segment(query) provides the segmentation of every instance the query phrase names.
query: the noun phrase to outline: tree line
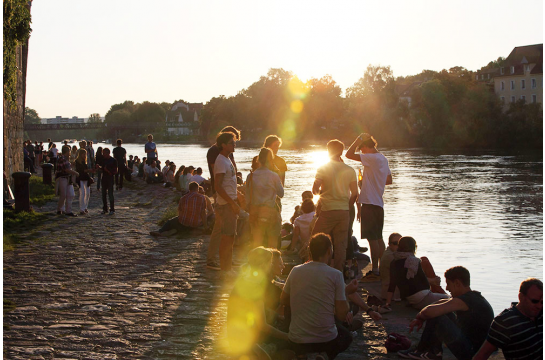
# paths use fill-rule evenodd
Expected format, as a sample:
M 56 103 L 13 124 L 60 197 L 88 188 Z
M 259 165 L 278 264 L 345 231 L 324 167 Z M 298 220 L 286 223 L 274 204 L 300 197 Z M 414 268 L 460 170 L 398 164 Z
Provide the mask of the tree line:
M 213 139 L 219 130 L 228 124 L 243 130 L 243 140 L 261 141 L 266 135 L 273 133 L 282 137 L 284 142 L 319 141 L 335 138 L 348 142 L 357 134 L 364 132 L 372 133 L 382 146 L 395 147 L 456 148 L 542 148 L 543 116 L 541 104 L 528 104 L 521 100 L 510 104 L 507 112 L 489 84 L 472 81 L 472 72 L 460 66 L 437 72 L 426 69 L 417 75 L 395 78 L 390 67 L 369 65 L 361 78 L 345 91 L 345 95 L 332 77 L 328 75 L 303 82 L 291 72 L 283 69 L 271 69 L 257 81 L 230 97 L 223 96 L 214 97 L 205 104 L 199 118 L 202 140 Z M 167 135 L 165 129 L 166 116 L 173 103 L 134 102 L 130 101 L 112 105 L 105 116 L 106 127 L 98 135 L 104 138 L 122 137 L 126 141 L 140 141 L 149 133 L 153 133 L 157 141 L 179 139 L 180 137 Z M 495 67 L 506 59 L 499 58 L 482 68 Z M 100 114 L 89 115 L 90 121 L 100 121 Z M 123 128 L 127 123 L 138 124 L 138 128 Z M 28 111 L 29 118 L 37 118 L 36 112 Z

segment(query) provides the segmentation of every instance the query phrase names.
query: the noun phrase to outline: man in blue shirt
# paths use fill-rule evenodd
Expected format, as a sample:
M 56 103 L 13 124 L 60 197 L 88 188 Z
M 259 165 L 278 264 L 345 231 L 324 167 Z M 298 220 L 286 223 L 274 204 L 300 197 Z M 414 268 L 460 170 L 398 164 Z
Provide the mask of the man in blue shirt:
M 149 133 L 148 137 L 148 141 L 145 145 L 145 150 L 147 157 L 147 164 L 150 165 L 155 160 L 157 160 L 158 156 L 156 145 L 153 141 L 153 135 Z

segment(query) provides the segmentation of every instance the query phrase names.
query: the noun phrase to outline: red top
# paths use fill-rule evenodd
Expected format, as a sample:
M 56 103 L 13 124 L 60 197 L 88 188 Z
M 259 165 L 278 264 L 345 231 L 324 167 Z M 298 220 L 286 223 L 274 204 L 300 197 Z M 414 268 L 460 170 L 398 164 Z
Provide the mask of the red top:
M 198 227 L 203 225 L 201 220 L 201 214 L 206 208 L 206 201 L 204 196 L 195 191 L 187 194 L 180 199 L 178 207 L 178 218 L 180 223 L 185 226 L 192 227 Z

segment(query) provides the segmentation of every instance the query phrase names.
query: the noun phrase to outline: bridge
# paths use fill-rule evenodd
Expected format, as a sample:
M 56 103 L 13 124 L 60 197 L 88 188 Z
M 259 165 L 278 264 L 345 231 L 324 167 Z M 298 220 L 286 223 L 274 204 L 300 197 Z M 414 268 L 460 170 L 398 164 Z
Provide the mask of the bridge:
M 52 124 L 24 124 L 24 131 L 65 130 L 78 130 L 97 129 L 108 128 L 117 130 L 121 128 L 128 128 L 143 129 L 163 126 L 170 128 L 195 128 L 199 126 L 199 123 L 193 122 L 179 123 L 181 122 L 155 123 L 138 123 L 116 124 L 110 124 L 109 127 L 107 123 L 99 122 L 94 122 L 90 123 L 74 123 Z

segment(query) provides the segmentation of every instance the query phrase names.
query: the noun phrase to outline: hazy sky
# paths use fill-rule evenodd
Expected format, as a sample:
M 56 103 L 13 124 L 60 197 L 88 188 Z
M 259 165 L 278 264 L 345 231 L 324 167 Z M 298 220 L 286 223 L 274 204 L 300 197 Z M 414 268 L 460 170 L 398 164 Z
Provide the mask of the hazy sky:
M 542 1 L 407 1 L 213 1 L 109 1 L 35 0 L 32 6 L 32 32 L 29 45 L 26 106 L 35 109 L 42 118 L 76 116 L 85 118 L 96 111 L 103 117 L 113 104 L 129 100 L 135 101 L 170 102 L 180 99 L 192 102 L 206 102 L 218 95 L 231 96 L 255 82 L 271 68 L 281 68 L 291 71 L 304 81 L 330 74 L 344 91 L 362 77 L 368 64 L 391 66 L 395 76 L 415 75 L 425 69 L 440 71 L 455 66 L 476 70 L 500 56 L 506 57 L 515 46 L 543 43 L 543 6 Z

